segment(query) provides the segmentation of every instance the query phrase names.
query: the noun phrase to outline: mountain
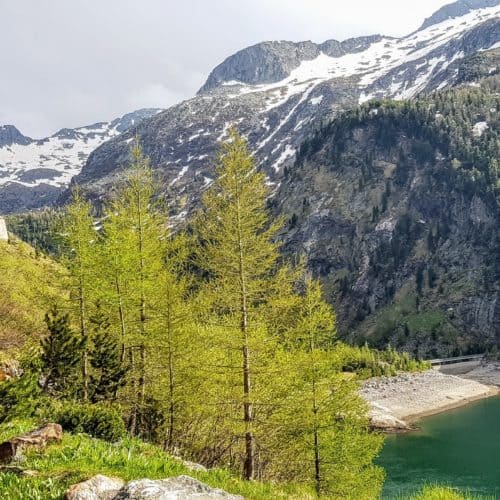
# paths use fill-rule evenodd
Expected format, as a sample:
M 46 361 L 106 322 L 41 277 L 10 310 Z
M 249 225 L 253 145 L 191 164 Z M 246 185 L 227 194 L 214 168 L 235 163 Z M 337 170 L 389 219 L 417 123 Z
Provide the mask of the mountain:
M 432 16 L 425 20 L 421 27 L 421 30 L 433 25 L 438 24 L 446 20 L 451 19 L 465 15 L 476 9 L 492 7 L 498 5 L 498 0 L 458 0 L 458 1 L 444 6 L 433 14 Z
M 290 255 L 305 254 L 312 272 L 322 280 L 328 299 L 336 306 L 340 336 L 382 347 L 388 344 L 427 357 L 483 350 L 497 343 L 500 329 L 499 171 L 500 8 L 498 4 L 462 9 L 462 1 L 435 14 L 420 30 L 400 39 L 378 35 L 337 42 L 265 42 L 238 52 L 216 67 L 196 96 L 153 116 L 95 148 L 75 180 L 94 201 L 108 195 L 129 160 L 130 142 L 137 136 L 163 186 L 171 207 L 173 223 L 183 221 L 198 204 L 202 191 L 213 181 L 215 152 L 233 124 L 247 137 L 258 164 L 273 188 L 268 207 L 289 222 L 281 235 L 284 250 Z M 34 223 L 33 237 L 44 224 Z
M 426 358 L 457 354 L 469 351 L 481 352 L 498 344 L 500 328 L 500 115 L 500 77 L 498 72 L 470 85 L 459 86 L 407 101 L 374 101 L 342 114 L 322 127 L 301 146 L 296 164 L 289 168 L 272 202 L 273 211 L 288 218 L 287 228 L 281 235 L 287 254 L 305 253 L 310 269 L 323 280 L 329 300 L 335 304 L 341 336 L 380 347 L 388 344 Z M 479 54 L 469 61 L 463 72 L 477 75 L 477 67 L 500 68 L 500 54 L 498 50 Z
M 62 129 L 51 136 L 40 140 L 35 140 L 25 136 L 13 125 L 0 126 L 0 213 L 9 213 L 21 210 L 37 208 L 51 204 L 69 184 L 72 178 L 79 173 L 90 152 L 111 138 L 116 136 L 159 112 L 159 109 L 143 109 L 125 115 L 110 122 L 103 122 L 73 129 Z
M 234 123 L 247 138 L 259 164 L 274 185 L 278 187 L 286 166 L 293 165 L 297 150 L 312 128 L 340 112 L 372 99 L 388 98 L 407 99 L 422 93 L 454 85 L 458 81 L 460 64 L 467 57 L 496 46 L 500 39 L 500 6 L 474 9 L 457 18 L 443 20 L 402 38 L 394 38 L 377 35 L 352 39 L 341 42 L 330 40 L 318 45 L 311 42 L 264 42 L 234 54 L 213 70 L 206 82 L 195 97 L 170 108 L 106 143 L 91 154 L 81 173 L 74 179 L 94 198 L 104 195 L 119 177 L 122 166 L 127 163 L 129 156 L 129 141 L 137 135 L 172 200 L 174 217 L 182 218 L 196 204 L 200 194 L 213 178 L 213 162 L 218 145 L 227 135 L 228 128 Z

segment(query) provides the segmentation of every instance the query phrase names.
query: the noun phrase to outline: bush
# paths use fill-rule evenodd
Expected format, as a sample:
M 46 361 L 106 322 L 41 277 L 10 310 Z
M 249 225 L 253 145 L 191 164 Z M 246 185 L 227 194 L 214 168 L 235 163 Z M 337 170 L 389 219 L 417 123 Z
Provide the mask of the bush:
M 35 374 L 28 372 L 22 375 L 19 379 L 14 379 L 3 382 L 0 386 L 0 422 L 5 422 L 20 418 L 28 418 L 34 415 L 38 406 L 41 391 L 37 383 L 37 379 Z
M 118 411 L 114 408 L 110 406 L 104 406 L 100 404 L 85 404 L 73 402 L 67 402 L 51 417 L 62 426 L 64 430 L 74 433 L 85 433 L 93 437 L 112 442 L 120 440 L 126 435 L 126 431 L 124 423 Z

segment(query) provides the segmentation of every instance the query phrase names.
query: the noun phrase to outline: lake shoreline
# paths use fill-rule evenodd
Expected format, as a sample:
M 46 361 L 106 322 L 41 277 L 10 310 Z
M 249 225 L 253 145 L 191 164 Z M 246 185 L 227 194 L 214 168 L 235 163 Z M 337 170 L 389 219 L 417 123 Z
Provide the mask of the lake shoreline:
M 415 429 L 417 421 L 422 418 L 455 409 L 481 399 L 492 397 L 500 393 L 500 364 L 490 363 L 476 367 L 465 373 L 457 375 L 446 374 L 434 369 L 416 373 L 401 373 L 394 377 L 381 377 L 365 381 L 360 390 L 360 394 L 368 403 L 370 407 L 370 418 L 372 427 L 387 432 L 407 432 Z
M 485 399 L 496 396 L 500 394 L 500 388 L 495 386 L 490 386 L 490 390 L 489 392 L 466 398 L 462 400 L 451 403 L 449 405 L 438 408 L 425 411 L 406 417 L 406 422 L 411 425 L 416 423 L 423 418 L 434 415 L 442 413 L 459 408 L 480 400 Z

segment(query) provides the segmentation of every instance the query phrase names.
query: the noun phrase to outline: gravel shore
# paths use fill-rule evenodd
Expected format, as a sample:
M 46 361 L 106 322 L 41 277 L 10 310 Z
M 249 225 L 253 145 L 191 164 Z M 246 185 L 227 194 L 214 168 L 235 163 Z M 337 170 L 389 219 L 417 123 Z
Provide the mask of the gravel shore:
M 403 373 L 393 377 L 382 377 L 368 380 L 363 385 L 360 392 L 371 408 L 371 421 L 373 426 L 389 431 L 402 431 L 411 429 L 411 424 L 418 418 L 463 405 L 469 402 L 496 394 L 499 390 L 500 380 L 500 366 L 480 367 L 460 376 L 445 374 L 433 369 L 418 373 Z

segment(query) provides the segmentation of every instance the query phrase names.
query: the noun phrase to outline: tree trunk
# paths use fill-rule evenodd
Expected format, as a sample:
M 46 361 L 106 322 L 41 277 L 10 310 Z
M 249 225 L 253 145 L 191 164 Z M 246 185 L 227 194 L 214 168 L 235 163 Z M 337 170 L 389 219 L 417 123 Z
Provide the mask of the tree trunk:
M 243 365 L 243 412 L 245 431 L 245 447 L 244 476 L 245 480 L 250 480 L 254 479 L 255 459 L 255 446 L 253 430 L 253 408 L 251 400 L 251 381 L 250 354 L 248 332 L 248 311 L 246 281 L 243 246 L 241 230 L 240 207 L 238 201 L 238 235 L 239 257 L 239 269 L 241 313 L 241 322 L 240 326 L 241 330 L 243 343 L 242 347 Z
M 321 492 L 321 465 L 319 447 L 319 438 L 318 429 L 315 421 L 314 438 L 314 454 L 315 476 L 315 486 L 316 492 L 319 498 Z M 315 416 L 316 421 L 317 410 L 316 396 L 314 396 L 314 401 L 313 412 Z M 314 393 L 316 391 L 313 389 Z M 314 382 L 313 385 L 314 388 Z
M 173 327 L 171 317 L 172 314 L 170 302 L 168 308 L 168 319 L 167 323 L 168 337 L 168 347 L 169 351 L 168 356 L 169 384 L 169 417 L 168 440 L 167 442 L 168 450 L 172 450 L 174 443 L 175 414 L 175 408 L 174 393 L 175 389 L 174 380 L 174 365 L 173 352 L 172 329 Z
M 129 348 L 130 371 L 132 375 L 131 382 L 131 388 L 134 399 L 134 404 L 130 415 L 129 424 L 129 430 L 132 436 L 135 436 L 137 432 L 137 414 L 138 410 L 137 403 L 137 399 L 135 394 L 136 390 L 135 367 L 135 361 L 134 357 L 133 348 Z
M 139 406 L 142 416 L 144 412 L 146 391 L 146 351 L 143 343 L 140 347 L 140 359 L 141 363 L 140 367 L 139 390 Z
M 120 324 L 121 336 L 121 353 L 120 358 L 122 365 L 125 360 L 125 342 L 126 332 L 124 316 L 122 296 L 121 292 L 121 288 L 119 278 L 116 274 L 115 276 L 115 281 L 116 291 L 118 299 L 118 308 Z
M 316 370 L 317 366 L 314 359 L 315 349 L 315 341 L 314 334 L 310 331 L 310 352 L 312 356 L 313 370 L 314 370 L 312 384 L 313 407 L 314 433 L 314 451 L 315 481 L 315 487 L 318 498 L 321 494 L 321 460 L 319 446 L 318 417 L 317 418 L 318 410 L 316 383 L 317 375 Z
M 86 401 L 88 400 L 88 356 L 87 352 L 88 348 L 88 342 L 86 326 L 85 315 L 86 308 L 85 297 L 85 288 L 84 281 L 82 276 L 80 276 L 79 289 L 79 303 L 80 323 L 80 327 L 81 337 L 83 342 L 82 363 L 83 400 Z

